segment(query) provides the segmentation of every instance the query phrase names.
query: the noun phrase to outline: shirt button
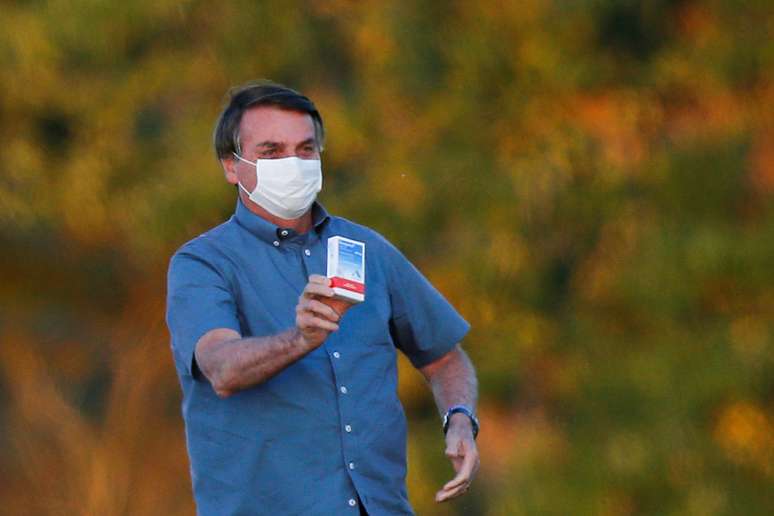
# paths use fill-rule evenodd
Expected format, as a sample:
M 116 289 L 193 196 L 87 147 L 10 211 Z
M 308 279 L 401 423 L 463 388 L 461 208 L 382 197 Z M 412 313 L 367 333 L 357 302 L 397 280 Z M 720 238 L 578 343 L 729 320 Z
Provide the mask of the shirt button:
M 340 359 L 340 353 L 338 351 L 334 351 L 333 353 L 333 357 L 338 359 L 339 357 Z
M 286 237 L 288 235 L 288 231 L 287 230 L 283 230 L 280 232 L 281 236 Z
M 349 499 L 348 504 L 352 507 L 353 507 L 357 504 L 356 503 L 355 499 Z
M 353 462 L 349 462 L 348 466 L 350 470 L 354 470 L 355 468 L 355 463 Z
M 304 252 L 304 253 L 306 256 L 310 256 L 311 255 L 311 251 L 309 249 L 305 249 Z
M 348 434 L 349 433 L 352 431 L 352 427 L 349 425 L 345 425 L 345 430 Z
M 341 386 L 340 388 L 340 392 L 343 394 L 346 394 L 348 391 L 346 387 L 345 386 Z
M 277 247 L 280 245 L 279 241 L 274 241 L 273 244 L 276 248 Z

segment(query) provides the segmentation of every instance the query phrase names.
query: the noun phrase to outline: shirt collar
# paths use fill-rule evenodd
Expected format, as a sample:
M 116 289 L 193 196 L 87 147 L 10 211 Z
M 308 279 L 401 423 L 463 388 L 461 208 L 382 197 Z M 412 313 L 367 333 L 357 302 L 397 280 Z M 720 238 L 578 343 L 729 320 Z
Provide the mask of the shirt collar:
M 252 212 L 246 207 L 239 196 L 237 196 L 237 204 L 235 212 L 236 221 L 243 227 L 262 240 L 271 243 L 278 240 L 278 236 L 283 228 L 281 228 Z M 327 211 L 319 202 L 315 201 L 312 206 L 312 220 L 314 230 L 319 234 L 323 227 L 330 217 Z

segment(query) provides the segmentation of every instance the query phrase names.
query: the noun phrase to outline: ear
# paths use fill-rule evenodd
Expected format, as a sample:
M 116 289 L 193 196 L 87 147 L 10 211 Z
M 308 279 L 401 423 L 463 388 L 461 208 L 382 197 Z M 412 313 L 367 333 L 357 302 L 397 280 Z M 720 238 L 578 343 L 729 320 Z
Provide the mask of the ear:
M 223 168 L 225 178 L 227 182 L 234 185 L 238 184 L 238 177 L 236 171 L 236 160 L 232 157 L 224 158 L 219 160 Z

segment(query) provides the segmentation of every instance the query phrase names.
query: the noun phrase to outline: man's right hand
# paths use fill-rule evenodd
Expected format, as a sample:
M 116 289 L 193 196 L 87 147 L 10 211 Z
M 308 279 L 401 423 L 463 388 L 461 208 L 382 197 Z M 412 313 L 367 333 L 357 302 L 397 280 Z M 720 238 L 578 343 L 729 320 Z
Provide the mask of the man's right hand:
M 331 332 L 338 330 L 338 323 L 341 317 L 351 305 L 343 301 L 333 299 L 334 292 L 330 285 L 330 279 L 320 275 L 311 275 L 307 284 L 299 299 L 296 309 L 296 325 L 300 335 L 306 343 L 315 347 L 320 346 Z

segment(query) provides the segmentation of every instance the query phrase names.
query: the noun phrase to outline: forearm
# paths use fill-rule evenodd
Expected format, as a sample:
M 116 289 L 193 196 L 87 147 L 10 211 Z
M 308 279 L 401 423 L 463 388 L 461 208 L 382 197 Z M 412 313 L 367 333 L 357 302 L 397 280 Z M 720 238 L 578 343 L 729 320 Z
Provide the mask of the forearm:
M 330 333 L 339 329 L 337 322 L 350 305 L 344 304 L 338 307 L 338 311 L 320 300 L 332 301 L 334 293 L 328 278 L 318 275 L 311 275 L 296 307 L 296 327 L 285 332 L 272 336 L 243 338 L 233 329 L 221 328 L 208 332 L 196 344 L 195 357 L 201 371 L 209 379 L 218 396 L 225 397 L 235 392 L 264 382 L 321 345 Z
M 474 412 L 477 399 L 477 381 L 473 364 L 458 344 L 453 350 L 421 370 L 430 384 L 439 412 L 444 416 L 450 407 L 457 405 L 465 405 Z M 471 418 L 460 412 L 452 414 L 445 429 L 446 456 L 450 459 L 456 473 L 455 477 L 444 485 L 436 494 L 436 501 L 441 502 L 463 494 L 468 488 L 479 467 L 480 461 L 475 439 L 477 431 Z
M 244 389 L 263 383 L 316 348 L 317 346 L 310 344 L 302 337 L 296 328 L 273 336 L 225 339 L 214 339 L 210 342 L 205 341 L 207 335 L 197 347 L 196 357 L 199 367 L 212 384 L 218 395 L 224 397 Z
M 477 402 L 478 390 L 475 370 L 470 360 L 461 348 L 458 346 L 437 361 L 423 368 L 422 372 L 428 381 L 430 385 L 439 413 L 443 416 L 450 407 L 456 405 L 464 405 L 474 410 Z

